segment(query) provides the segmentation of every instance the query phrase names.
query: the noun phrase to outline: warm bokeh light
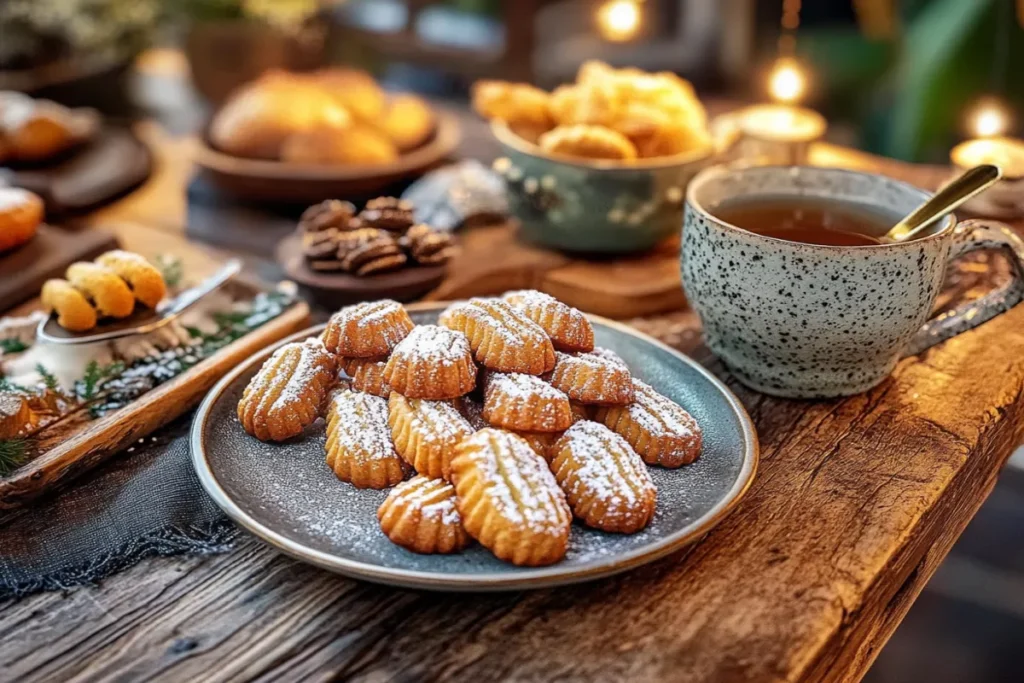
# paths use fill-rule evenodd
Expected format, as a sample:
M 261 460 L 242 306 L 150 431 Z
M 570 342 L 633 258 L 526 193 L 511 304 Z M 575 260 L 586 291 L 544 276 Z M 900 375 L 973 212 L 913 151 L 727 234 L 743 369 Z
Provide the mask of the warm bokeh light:
M 976 106 L 969 117 L 969 125 L 971 134 L 978 137 L 991 137 L 1000 135 L 1006 132 L 1009 127 L 1009 121 L 1010 117 L 1006 109 L 999 103 L 990 99 L 983 101 Z
M 636 0 L 610 0 L 601 5 L 597 11 L 597 24 L 602 36 L 607 40 L 619 42 L 629 40 L 637 35 L 641 24 L 642 14 L 640 3 Z
M 779 102 L 790 103 L 799 100 L 803 95 L 806 89 L 806 77 L 801 68 L 796 62 L 790 59 L 781 59 L 776 62 L 769 78 L 769 91 L 772 97 Z

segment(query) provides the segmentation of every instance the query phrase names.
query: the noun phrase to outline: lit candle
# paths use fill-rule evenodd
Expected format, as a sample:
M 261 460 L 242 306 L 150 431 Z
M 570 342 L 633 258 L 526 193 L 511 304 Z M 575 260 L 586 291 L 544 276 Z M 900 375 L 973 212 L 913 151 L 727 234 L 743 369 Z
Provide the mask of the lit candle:
M 794 104 L 806 93 L 807 79 L 805 73 L 795 61 L 789 58 L 782 58 L 776 62 L 769 80 L 769 91 L 776 102 L 749 106 L 738 112 L 735 123 L 740 139 L 740 155 L 747 160 L 758 163 L 783 164 L 799 164 L 805 162 L 810 144 L 822 138 L 827 127 L 826 120 L 818 112 Z
M 642 19 L 640 0 L 608 0 L 597 9 L 596 18 L 599 31 L 606 40 L 620 42 L 631 40 L 638 34 Z
M 969 117 L 969 127 L 975 137 L 956 146 L 951 153 L 951 159 L 956 167 L 965 168 L 981 164 L 993 164 L 999 166 L 1005 179 L 1024 179 L 1024 141 L 1004 135 L 1010 125 L 1010 114 L 995 100 L 984 100 L 974 110 Z

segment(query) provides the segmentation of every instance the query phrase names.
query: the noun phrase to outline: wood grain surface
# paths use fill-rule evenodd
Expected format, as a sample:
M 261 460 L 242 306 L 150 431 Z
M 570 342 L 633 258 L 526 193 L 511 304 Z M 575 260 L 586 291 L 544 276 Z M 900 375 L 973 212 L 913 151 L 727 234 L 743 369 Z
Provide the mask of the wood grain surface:
M 448 595 L 389 589 L 344 579 L 285 558 L 245 536 L 233 552 L 216 556 L 149 560 L 94 587 L 38 595 L 0 606 L 0 679 L 36 681 L 149 680 L 383 680 L 792 681 L 858 681 L 990 490 L 1010 452 L 1024 437 L 1024 309 L 1020 307 L 900 365 L 884 384 L 860 396 L 830 401 L 793 401 L 766 397 L 737 387 L 701 343 L 699 325 L 693 313 L 679 312 L 631 321 L 637 327 L 690 354 L 731 383 L 757 423 L 762 447 L 761 471 L 741 506 L 704 540 L 675 555 L 624 575 L 572 588 L 499 595 Z M 850 166 L 861 162 L 928 186 L 938 173 L 849 153 Z M 954 297 L 980 289 L 992 279 L 988 264 L 968 269 Z M 168 245 L 174 243 L 165 210 L 152 218 Z M 139 215 L 135 212 L 120 234 L 139 239 Z

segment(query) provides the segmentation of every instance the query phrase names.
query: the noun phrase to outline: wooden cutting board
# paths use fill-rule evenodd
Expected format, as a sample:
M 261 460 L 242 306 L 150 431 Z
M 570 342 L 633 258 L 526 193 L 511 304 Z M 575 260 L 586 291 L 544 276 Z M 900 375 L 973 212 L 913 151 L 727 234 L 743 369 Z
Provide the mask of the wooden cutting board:
M 44 224 L 39 226 L 36 235 L 25 245 L 0 255 L 0 313 L 38 295 L 42 284 L 48 279 L 62 276 L 67 266 L 76 261 L 89 260 L 108 250 L 118 248 L 117 238 L 111 233 L 95 227 L 87 230 L 69 230 Z
M 686 304 L 680 281 L 678 238 L 669 239 L 650 252 L 639 255 L 620 257 L 584 257 L 555 251 L 526 243 L 518 238 L 516 226 L 512 223 L 493 226 L 471 228 L 458 233 L 462 251 L 450 264 L 448 277 L 439 287 L 426 296 L 426 300 L 445 300 L 497 294 L 510 289 L 531 288 L 543 291 L 587 312 L 612 318 L 629 318 L 683 308 Z

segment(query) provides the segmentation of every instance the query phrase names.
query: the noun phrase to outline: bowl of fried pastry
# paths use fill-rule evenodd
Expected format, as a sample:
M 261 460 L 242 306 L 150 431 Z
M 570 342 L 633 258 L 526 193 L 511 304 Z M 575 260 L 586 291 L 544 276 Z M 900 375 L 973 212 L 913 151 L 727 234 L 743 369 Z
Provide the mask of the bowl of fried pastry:
M 321 334 L 280 346 L 249 380 L 236 405 L 238 423 L 249 437 L 268 444 L 301 441 L 318 417 L 327 421 L 320 460 L 337 478 L 336 486 L 386 492 L 372 521 L 393 544 L 419 555 L 456 555 L 475 543 L 503 562 L 520 567 L 540 567 L 563 562 L 577 523 L 615 536 L 641 533 L 652 522 L 659 497 L 650 469 L 674 470 L 695 463 L 702 453 L 702 428 L 689 412 L 636 377 L 618 354 L 597 346 L 589 317 L 544 293 L 528 290 L 450 304 L 431 324 L 416 324 L 402 305 L 387 299 L 345 307 L 333 316 Z
M 423 99 L 408 93 L 386 93 L 370 75 L 360 70 L 338 67 L 303 73 L 272 70 L 236 91 L 215 114 L 201 139 L 195 161 L 217 186 L 233 194 L 255 200 L 300 203 L 310 203 L 341 195 L 370 195 L 398 181 L 420 175 L 449 157 L 459 142 L 459 130 L 454 118 L 430 107 Z
M 532 241 L 569 251 L 616 253 L 643 251 L 680 231 L 683 199 L 688 181 L 711 160 L 713 149 L 705 112 L 690 83 L 670 72 L 649 73 L 633 68 L 616 69 L 596 60 L 581 65 L 575 81 L 548 92 L 524 83 L 484 80 L 474 83 L 472 95 L 474 109 L 491 123 L 493 133 L 503 147 L 504 156 L 495 162 L 495 170 L 505 178 L 512 212 L 521 224 L 523 235 Z

